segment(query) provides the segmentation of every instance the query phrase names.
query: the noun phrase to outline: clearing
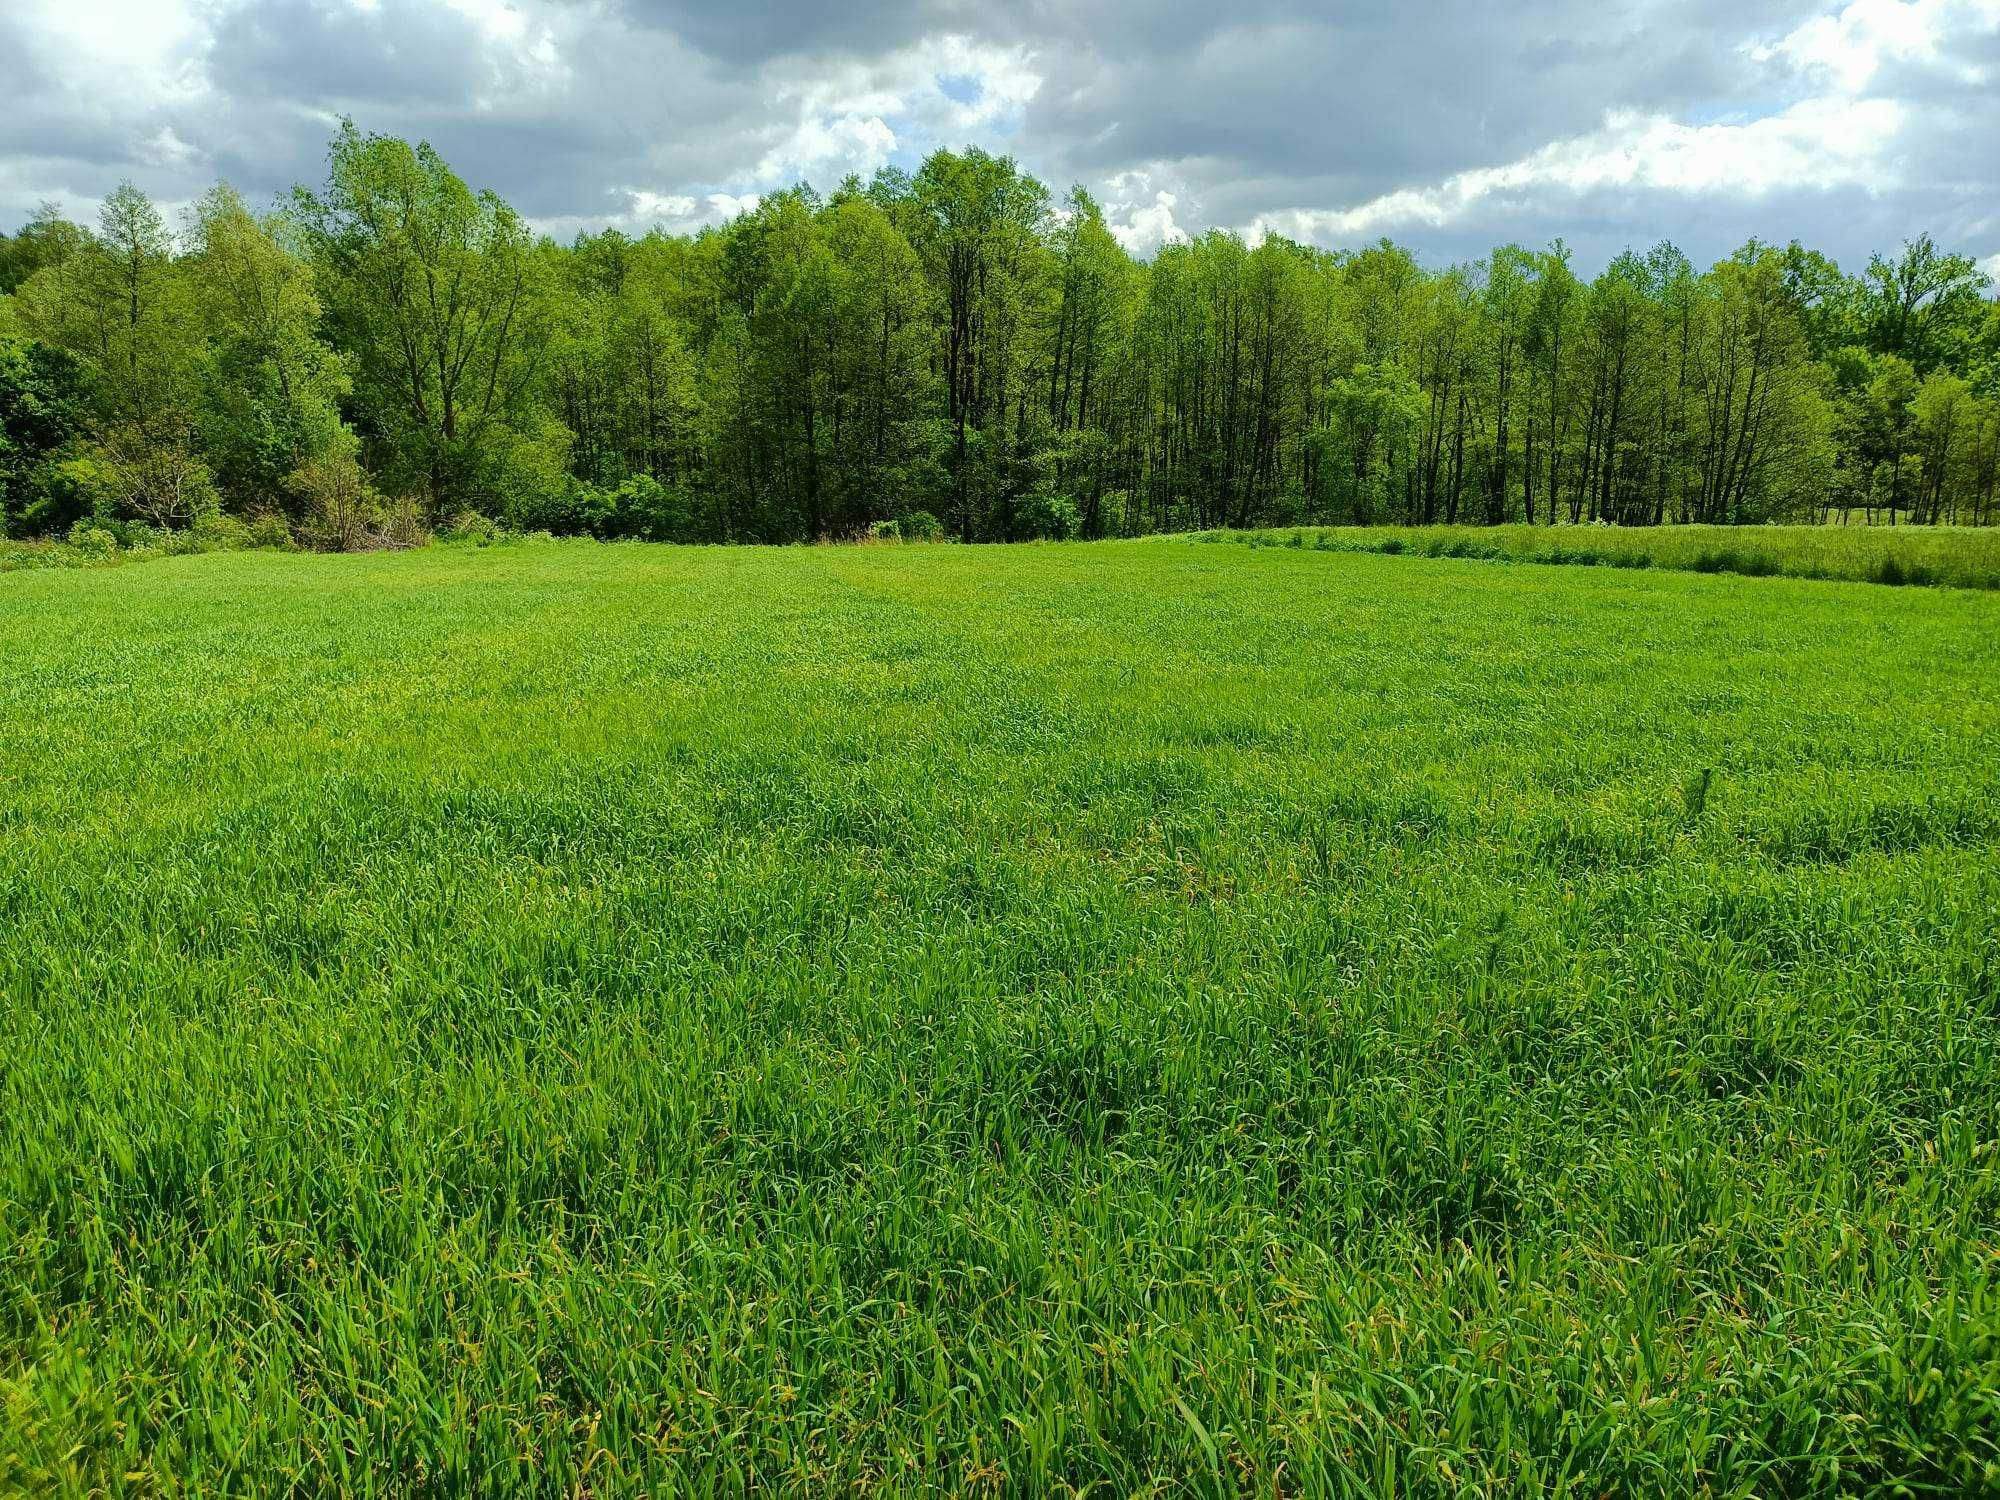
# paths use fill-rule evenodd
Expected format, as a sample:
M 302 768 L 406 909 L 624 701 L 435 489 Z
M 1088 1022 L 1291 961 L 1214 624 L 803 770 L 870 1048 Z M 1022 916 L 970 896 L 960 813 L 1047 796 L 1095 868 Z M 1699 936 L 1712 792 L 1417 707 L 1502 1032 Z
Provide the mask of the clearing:
M 587 1490 L 1055 1489 L 1334 1492 L 1805 1490 L 1905 1483 L 1959 1493 L 2000 1482 L 2000 593 L 1158 542 L 1011 548 L 681 549 L 554 542 L 347 557 L 238 553 L 0 579 L 0 1488 Z

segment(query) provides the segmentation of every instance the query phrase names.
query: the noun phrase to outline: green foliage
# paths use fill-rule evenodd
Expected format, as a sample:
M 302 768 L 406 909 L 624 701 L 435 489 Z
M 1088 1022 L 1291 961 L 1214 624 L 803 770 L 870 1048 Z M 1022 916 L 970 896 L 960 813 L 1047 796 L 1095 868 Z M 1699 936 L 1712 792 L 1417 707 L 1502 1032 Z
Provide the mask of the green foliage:
M 71 355 L 39 343 L 0 338 L 0 537 L 15 531 L 50 531 L 75 518 L 64 513 L 69 495 L 61 480 L 59 464 L 82 432 L 88 409 L 89 391 L 85 366 Z
M 280 550 L 292 550 L 294 539 L 290 524 L 282 513 L 267 509 L 252 516 L 247 521 L 248 546 Z
M 68 542 L 84 560 L 98 562 L 110 560 L 118 551 L 118 540 L 111 531 L 88 520 L 80 522 L 70 531 Z
M 897 522 L 901 537 L 905 540 L 915 542 L 936 542 L 945 540 L 947 533 L 942 521 L 936 516 L 928 511 L 919 510 L 910 512 L 900 517 Z
M 61 466 L 61 474 L 100 519 L 138 520 L 157 527 L 186 527 L 214 518 L 220 510 L 220 497 L 204 457 L 186 442 L 172 437 L 157 438 L 136 424 L 126 423 L 107 428 Z
M 1025 540 L 1065 540 L 1077 536 L 1080 526 L 1080 514 L 1074 501 L 1068 495 L 1038 491 L 1029 495 L 1015 511 L 1014 538 Z
M 287 477 L 286 487 L 304 518 L 299 532 L 309 546 L 322 551 L 363 551 L 382 542 L 388 526 L 388 508 L 351 450 L 342 447 L 310 459 Z
M 692 542 L 710 539 L 712 532 L 699 504 L 683 489 L 662 485 L 646 475 L 637 476 L 610 490 L 582 489 L 576 507 L 584 532 L 603 540 L 631 539 L 658 542 Z
M 367 411 L 371 460 L 392 489 L 426 492 L 435 511 L 477 490 L 489 445 L 504 447 L 525 416 L 544 345 L 534 331 L 539 269 L 527 230 L 514 211 L 492 193 L 472 191 L 429 145 L 360 133 L 348 121 L 332 144 L 327 185 L 319 193 L 297 190 L 291 216 L 316 268 L 330 333 L 357 362 L 357 396 Z
M 1806 246 L 1751 243 L 1703 271 L 1670 243 L 1620 255 L 1587 280 L 1562 240 L 1434 270 L 1388 241 L 1347 252 L 1214 231 L 1135 261 L 1081 186 L 1057 198 L 1011 159 L 969 147 L 823 195 L 802 184 L 698 235 L 583 234 L 567 246 L 536 237 L 508 204 L 459 178 L 430 145 L 363 133 L 345 123 L 333 140 L 326 183 L 261 219 L 224 185 L 194 204 L 178 237 L 138 188 L 120 185 L 90 231 L 47 209 L 0 249 L 0 336 L 73 361 L 77 377 L 55 446 L 0 462 L 13 530 L 58 533 L 95 504 L 67 463 L 120 432 L 200 462 L 229 514 L 300 504 L 286 477 L 325 455 L 354 447 L 370 483 L 444 518 L 473 508 L 510 526 L 604 536 L 774 542 L 862 538 L 876 522 L 924 510 L 966 541 L 1337 524 L 1743 524 L 1824 520 L 1983 525 L 2000 522 L 2000 308 L 1977 265 L 1920 235 L 1855 276 Z
M 72 256 L 85 239 L 84 231 L 63 218 L 58 205 L 44 201 L 34 217 L 13 237 L 0 235 L 0 299 L 15 291 L 45 266 L 58 264 Z
M 177 267 L 189 285 L 205 335 L 198 428 L 221 489 L 246 509 L 282 497 L 285 477 L 302 464 L 350 441 L 338 412 L 352 385 L 337 355 L 319 336 L 320 307 L 311 267 L 286 249 L 277 236 L 288 228 L 280 221 L 258 222 L 228 187 L 218 187 L 196 205 L 190 217 L 190 250 Z
M 2000 1158 L 2000 820 L 1991 751 L 2000 711 L 2000 596 L 1575 567 L 1560 570 L 1147 542 L 1087 547 L 691 550 L 558 544 L 324 557 L 255 553 L 0 580 L 0 1033 L 1 1490 L 25 1493 L 633 1493 L 1974 1494 L 1990 1489 L 2000 1430 Z
M 1901 255 L 1892 260 L 1879 254 L 1872 257 L 1858 293 L 1859 317 L 1873 351 L 1905 358 L 1923 374 L 1944 363 L 1961 361 L 1987 310 L 1984 302 L 1991 283 L 1970 258 L 1941 251 L 1926 233 L 1906 244 Z
M 503 535 L 497 524 L 479 512 L 467 510 L 452 517 L 438 530 L 437 538 L 441 543 L 480 546 L 490 546 Z

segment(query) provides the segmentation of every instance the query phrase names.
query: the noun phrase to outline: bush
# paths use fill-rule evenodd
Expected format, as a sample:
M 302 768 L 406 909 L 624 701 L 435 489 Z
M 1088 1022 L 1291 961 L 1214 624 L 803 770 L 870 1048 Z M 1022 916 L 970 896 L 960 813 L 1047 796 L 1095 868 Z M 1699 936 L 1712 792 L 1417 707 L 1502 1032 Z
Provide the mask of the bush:
M 1892 555 L 1882 559 L 1873 570 L 1871 575 L 1874 582 L 1894 586 L 1934 586 L 1938 581 L 1938 576 L 1934 569 L 1922 564 L 1907 564 Z
M 1027 497 L 1016 510 L 1015 521 L 1017 533 L 1021 539 L 1065 540 L 1075 535 L 1080 526 L 1080 516 L 1073 500 L 1065 494 L 1037 493 Z
M 900 539 L 913 542 L 938 542 L 944 540 L 946 535 L 945 527 L 938 517 L 926 510 L 918 510 L 907 514 L 898 521 Z
M 248 546 L 255 548 L 290 550 L 294 544 L 290 525 L 282 514 L 274 510 L 265 510 L 252 515 L 247 522 Z
M 433 538 L 420 504 L 412 498 L 403 497 L 383 502 L 375 544 L 379 546 L 404 548 L 428 545 Z
M 173 534 L 165 528 L 156 527 L 144 522 L 121 520 L 107 512 L 98 512 L 82 518 L 71 527 L 69 534 L 73 536 L 84 527 L 93 527 L 109 534 L 122 551 L 162 551 Z
M 467 510 L 460 512 L 449 519 L 439 533 L 439 540 L 447 543 L 486 546 L 491 544 L 500 534 L 500 528 L 488 517 L 477 511 Z
M 200 515 L 188 529 L 190 550 L 201 551 L 243 550 L 251 546 L 251 534 L 248 526 L 239 518 L 216 512 Z
M 109 561 L 117 556 L 119 549 L 118 540 L 110 531 L 87 519 L 77 523 L 70 532 L 69 543 L 83 560 L 94 562 Z
M 593 533 L 605 539 L 631 538 L 659 542 L 691 543 L 704 540 L 701 513 L 692 494 L 680 486 L 665 486 L 646 474 L 629 478 L 608 494 L 607 503 L 600 512 L 603 518 L 601 526 L 593 526 Z
M 323 551 L 353 551 L 388 545 L 410 545 L 422 531 L 422 521 L 412 501 L 399 502 L 393 518 L 351 451 L 335 451 L 308 461 L 288 477 L 287 486 L 301 501 L 307 516 L 302 531 L 308 545 Z
M 511 495 L 502 513 L 509 529 L 524 533 L 541 531 L 559 535 L 586 534 L 602 540 L 640 540 L 689 544 L 710 539 L 706 516 L 695 494 L 681 486 L 663 484 L 647 475 L 636 475 L 610 489 L 572 478 L 555 488 Z
M 500 518 L 508 529 L 525 533 L 544 532 L 556 536 L 586 534 L 589 528 L 585 519 L 586 499 L 594 492 L 593 488 L 572 479 L 563 486 L 547 490 L 527 491 L 510 496 L 500 511 Z
M 894 519 L 883 519 L 875 522 L 869 527 L 867 535 L 870 540 L 878 542 L 898 542 L 902 540 L 902 532 L 899 523 Z
M 190 449 L 174 441 L 156 441 L 133 425 L 113 429 L 79 456 L 61 466 L 64 477 L 100 517 L 135 516 L 160 528 L 189 526 L 220 512 L 220 497 L 206 462 Z

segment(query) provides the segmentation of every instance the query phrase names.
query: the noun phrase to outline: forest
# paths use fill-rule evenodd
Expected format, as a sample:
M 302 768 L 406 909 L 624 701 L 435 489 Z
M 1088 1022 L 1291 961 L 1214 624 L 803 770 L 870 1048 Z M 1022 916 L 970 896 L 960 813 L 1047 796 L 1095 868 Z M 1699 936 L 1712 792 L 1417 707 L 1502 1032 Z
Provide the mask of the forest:
M 353 549 L 452 525 L 671 541 L 779 542 L 868 536 L 1012 540 L 1295 525 L 1853 522 L 1984 525 L 2000 521 L 2000 304 L 1976 263 L 1919 235 L 1853 274 L 1802 244 L 1750 243 L 1704 271 L 1670 243 L 1623 254 L 1587 280 L 1562 241 L 1437 270 L 1387 240 L 1352 253 L 1215 231 L 1135 259 L 1082 186 L 1059 198 L 1009 158 L 970 147 L 820 193 L 803 184 L 694 236 L 607 231 L 556 244 L 493 193 L 473 189 L 432 149 L 345 124 L 331 144 L 326 180 L 260 213 L 220 185 L 172 224 L 138 187 L 120 185 L 89 228 L 50 205 L 0 245 L 0 517 L 13 537 L 194 530 Z

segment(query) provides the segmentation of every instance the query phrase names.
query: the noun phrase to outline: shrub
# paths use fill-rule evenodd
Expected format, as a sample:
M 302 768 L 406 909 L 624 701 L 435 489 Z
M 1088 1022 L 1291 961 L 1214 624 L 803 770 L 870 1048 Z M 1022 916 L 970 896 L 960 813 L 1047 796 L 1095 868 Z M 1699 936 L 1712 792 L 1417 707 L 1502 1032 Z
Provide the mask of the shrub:
M 1924 564 L 1916 563 L 1906 563 L 1892 555 L 1882 559 L 1872 571 L 1873 582 L 1895 586 L 1935 586 L 1939 580 L 1936 570 Z
M 693 494 L 681 486 L 663 485 L 649 476 L 641 475 L 626 480 L 613 494 L 620 535 L 658 542 L 693 543 L 704 539 L 700 509 Z
M 173 440 L 156 440 L 133 425 L 114 428 L 61 470 L 99 516 L 120 517 L 131 514 L 162 529 L 187 526 L 220 512 L 220 497 L 207 464 L 190 449 Z
M 478 511 L 464 510 L 449 519 L 439 533 L 439 540 L 450 543 L 483 546 L 490 545 L 499 535 L 499 527 L 488 517 Z
M 542 532 L 557 536 L 583 534 L 589 531 L 585 516 L 587 498 L 595 493 L 594 488 L 572 479 L 564 485 L 549 490 L 525 492 L 509 497 L 499 513 L 508 529 L 526 533 Z
M 904 515 L 898 523 L 900 536 L 904 540 L 914 542 L 938 542 L 945 539 L 946 533 L 944 525 L 937 516 L 926 510 L 917 510 Z
M 403 497 L 384 502 L 381 508 L 379 526 L 374 542 L 380 546 L 403 548 L 429 545 L 432 537 L 422 509 L 414 498 Z
M 108 561 L 116 557 L 119 550 L 117 538 L 108 530 L 87 519 L 77 523 L 70 532 L 69 543 L 82 560 L 96 562 Z
M 175 534 L 170 530 L 138 521 L 120 520 L 108 514 L 98 513 L 79 521 L 72 531 L 83 526 L 94 526 L 110 534 L 122 550 L 166 552 Z
M 310 460 L 288 476 L 287 487 L 301 499 L 307 518 L 302 529 L 308 544 L 320 551 L 360 551 L 374 544 L 374 532 L 383 523 L 382 502 L 352 452 L 336 451 Z
M 602 540 L 636 540 L 689 543 L 708 539 L 705 519 L 695 494 L 679 485 L 664 485 L 647 475 L 636 475 L 609 489 L 571 479 L 560 492 L 512 501 L 506 515 L 515 529 L 588 534 Z
M 201 551 L 242 550 L 251 546 L 251 534 L 248 526 L 239 518 L 216 512 L 198 516 L 188 531 L 190 550 Z
M 1065 540 L 1075 535 L 1080 525 L 1080 516 L 1073 500 L 1066 495 L 1038 492 L 1027 497 L 1017 509 L 1015 519 L 1017 534 L 1022 539 Z
M 288 550 L 294 545 L 291 527 L 283 515 L 275 510 L 264 510 L 251 515 L 247 523 L 248 547 Z
M 901 526 L 894 518 L 875 521 L 869 528 L 867 534 L 870 540 L 878 542 L 899 542 L 902 538 Z

